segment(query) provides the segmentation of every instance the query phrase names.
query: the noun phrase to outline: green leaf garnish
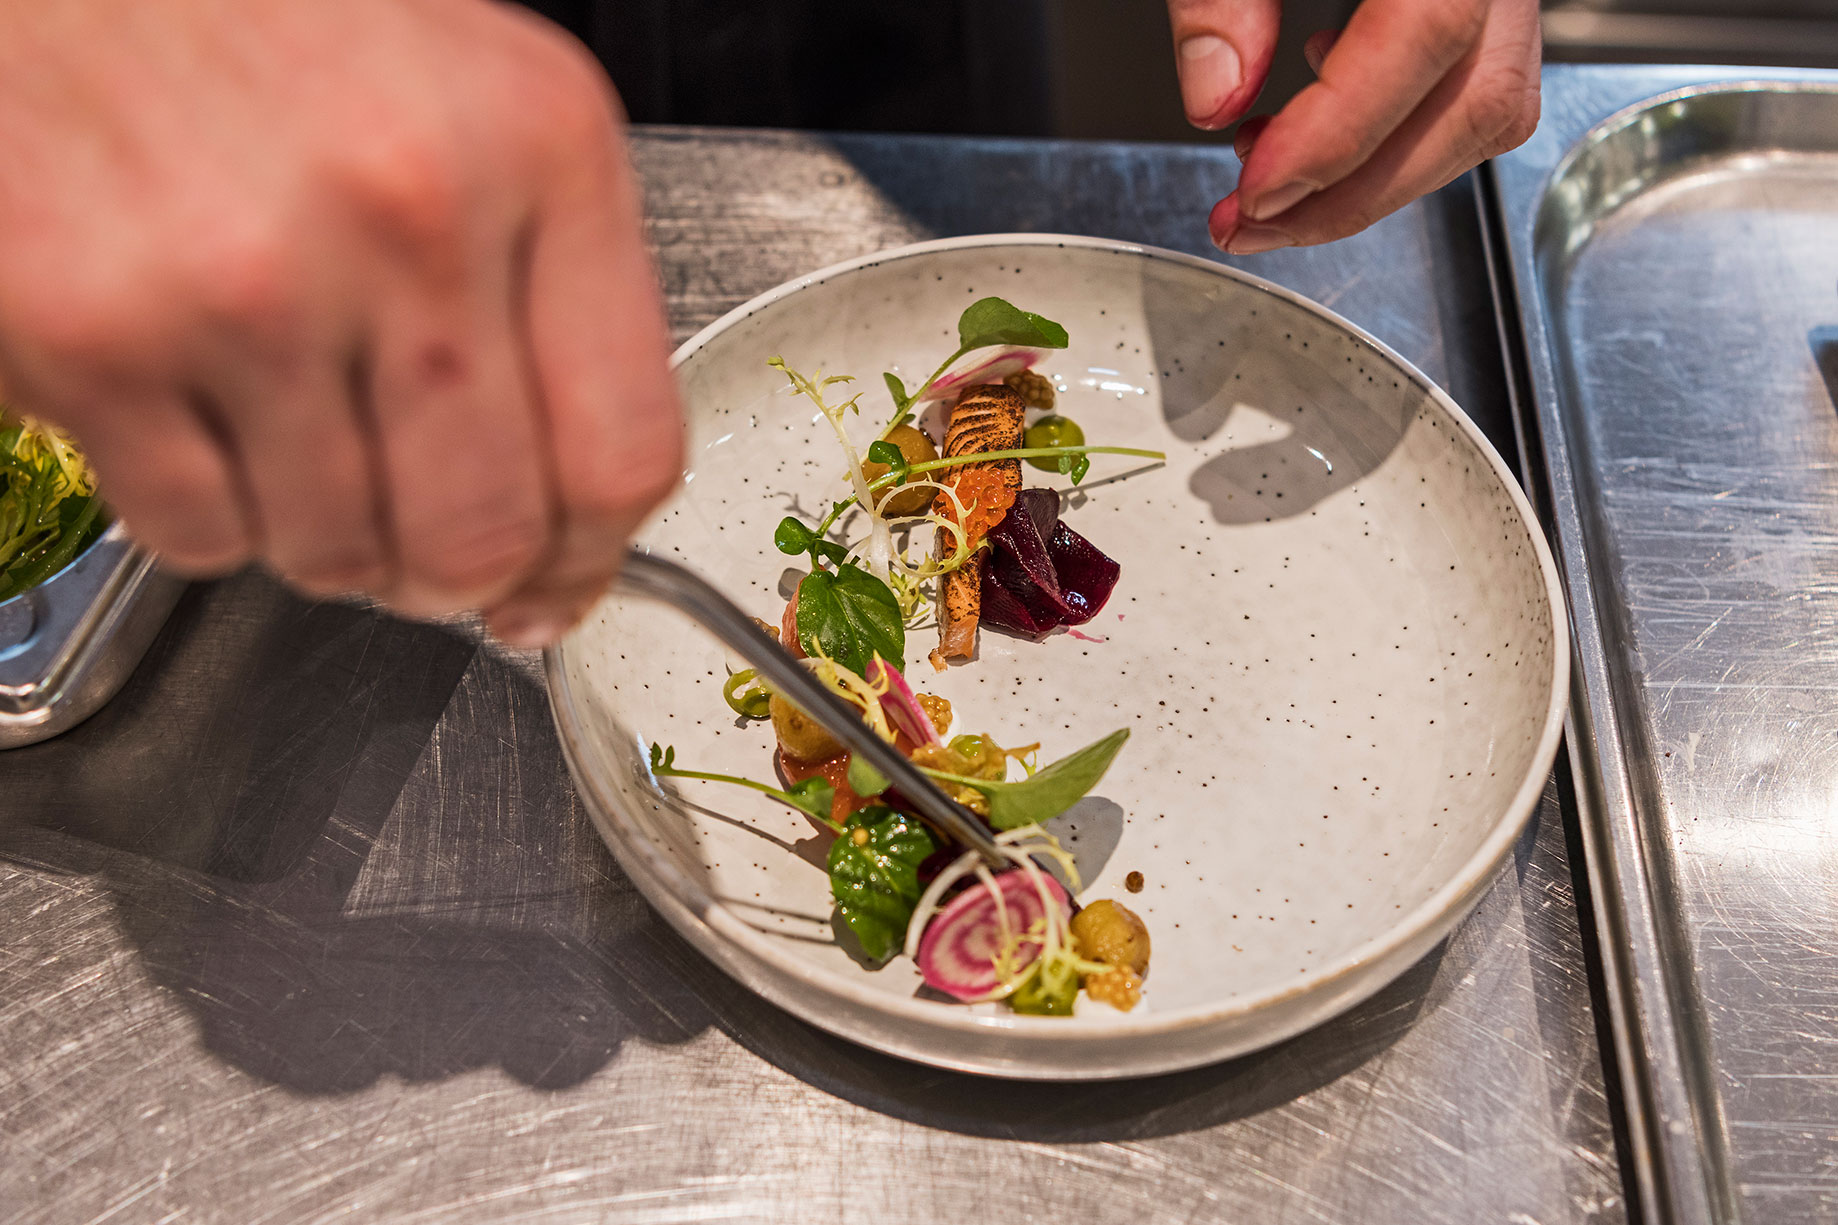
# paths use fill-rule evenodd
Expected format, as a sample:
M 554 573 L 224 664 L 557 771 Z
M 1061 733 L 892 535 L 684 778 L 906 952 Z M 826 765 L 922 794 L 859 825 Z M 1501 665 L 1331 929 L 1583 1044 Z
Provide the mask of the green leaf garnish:
M 850 787 L 857 795 L 864 797 L 877 796 L 887 789 L 890 781 L 859 754 L 851 753 L 847 770 L 847 780 Z
M 860 676 L 877 654 L 895 667 L 904 670 L 904 621 L 897 597 L 885 583 L 852 564 L 840 564 L 834 574 L 818 569 L 804 579 L 799 587 L 796 621 L 799 641 L 807 655 L 825 657 Z
M 959 322 L 960 354 L 979 348 L 1000 345 L 1056 349 L 1066 348 L 1070 340 L 1063 326 L 1040 315 L 1020 310 L 1002 298 L 992 296 L 975 301 L 961 314 Z
M 988 800 L 990 824 L 997 830 L 1008 830 L 1043 822 L 1069 809 L 1093 789 L 1129 736 L 1127 727 L 1040 769 L 1028 778 L 1011 782 L 956 775 L 921 767 L 922 772 L 933 778 L 969 787 L 981 792 Z
M 870 445 L 867 458 L 872 462 L 885 465 L 894 479 L 894 485 L 903 485 L 908 477 L 909 463 L 899 446 L 887 441 L 878 440 Z
M 790 786 L 785 793 L 791 805 L 825 824 L 834 826 L 831 814 L 835 790 L 834 786 L 820 775 L 812 776 Z
M 784 790 L 741 776 L 678 769 L 674 765 L 674 747 L 655 744 L 650 745 L 649 758 L 652 775 L 660 777 L 678 777 L 732 784 L 760 792 L 808 815 L 840 834 L 844 828 L 830 817 L 835 787 L 819 775 L 814 775 Z
M 1080 454 L 1070 467 L 1070 477 L 1073 485 L 1079 485 L 1090 470 L 1090 460 L 1088 454 Z
M 794 516 L 787 516 L 780 521 L 774 533 L 774 542 L 779 551 L 789 555 L 796 555 L 808 552 L 818 537 L 810 528 Z
M 960 316 L 958 327 L 960 346 L 909 396 L 902 382 L 890 372 L 884 372 L 883 378 L 894 400 L 897 414 L 880 432 L 881 439 L 909 418 L 912 406 L 920 401 L 951 365 L 970 351 L 996 345 L 1009 345 L 1034 348 L 1063 349 L 1069 345 L 1068 335 L 1062 325 L 1034 313 L 1023 311 L 1000 297 L 990 296 L 972 303 Z
M 895 407 L 903 414 L 910 404 L 912 398 L 908 393 L 902 381 L 893 372 L 884 372 L 883 379 L 892 397 Z
M 922 823 L 885 807 L 877 806 L 852 813 L 828 852 L 828 867 L 835 906 L 869 958 L 879 963 L 892 957 L 903 945 L 907 928 L 922 891 L 917 875 L 920 865 L 939 848 L 936 839 Z

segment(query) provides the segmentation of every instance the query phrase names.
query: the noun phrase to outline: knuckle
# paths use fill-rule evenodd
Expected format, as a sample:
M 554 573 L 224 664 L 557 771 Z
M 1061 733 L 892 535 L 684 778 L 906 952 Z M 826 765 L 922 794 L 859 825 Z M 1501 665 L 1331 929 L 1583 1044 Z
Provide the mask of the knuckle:
M 341 552 L 306 555 L 295 558 L 277 557 L 272 560 L 273 568 L 295 586 L 311 595 L 322 596 L 351 592 L 380 592 L 389 584 L 389 572 L 379 550 L 360 547 Z
M 286 243 L 277 231 L 265 233 L 226 233 L 205 241 L 181 257 L 180 277 L 181 291 L 196 300 L 205 317 L 218 325 L 263 338 L 278 338 L 287 334 L 297 319 L 294 294 L 299 279 L 293 274 L 293 259 Z
M 1535 88 L 1524 90 L 1511 119 L 1496 142 L 1495 154 L 1507 152 L 1525 143 L 1536 132 L 1541 116 L 1541 103 L 1539 91 Z
M 411 541 L 403 541 L 405 580 L 440 600 L 446 600 L 461 608 L 478 602 L 481 594 L 505 588 L 526 573 L 544 553 L 550 537 L 549 523 L 535 515 L 508 518 L 484 511 L 461 520 L 458 529 L 431 536 L 414 548 Z
M 394 241 L 413 247 L 435 249 L 458 245 L 462 233 L 465 194 L 458 150 L 449 142 L 421 133 L 384 129 L 354 143 L 338 156 L 330 172 L 335 191 L 363 222 Z
M 1487 16 L 1487 6 L 1478 2 L 1432 3 L 1420 9 L 1420 37 L 1430 57 L 1436 62 L 1449 63 L 1459 59 L 1478 40 Z
M 530 54 L 524 57 L 515 84 L 517 107 L 526 131 L 554 147 L 574 151 L 591 142 L 609 142 L 620 118 L 617 99 L 599 64 L 585 48 L 571 39 L 550 37 L 537 40 Z

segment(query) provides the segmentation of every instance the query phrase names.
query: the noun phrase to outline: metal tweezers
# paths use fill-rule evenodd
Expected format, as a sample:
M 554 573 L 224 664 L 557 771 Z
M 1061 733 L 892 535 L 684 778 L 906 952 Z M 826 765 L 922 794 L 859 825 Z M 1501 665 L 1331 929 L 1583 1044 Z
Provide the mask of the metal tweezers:
M 961 844 L 980 852 L 993 866 L 1007 866 L 1009 862 L 978 817 L 953 800 L 893 746 L 880 738 L 851 706 L 828 689 L 775 640 L 760 629 L 746 613 L 698 575 L 676 562 L 635 549 L 629 551 L 621 572 L 621 584 L 632 592 L 665 602 L 688 616 L 752 665 L 782 694 L 889 781 L 890 786 L 920 815 Z

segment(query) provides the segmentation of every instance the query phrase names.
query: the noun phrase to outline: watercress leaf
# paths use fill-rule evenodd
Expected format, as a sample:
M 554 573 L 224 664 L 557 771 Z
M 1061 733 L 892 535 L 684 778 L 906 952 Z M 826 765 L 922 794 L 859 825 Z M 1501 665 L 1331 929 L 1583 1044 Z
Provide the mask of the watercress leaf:
M 828 868 L 836 909 L 871 960 L 882 962 L 893 956 L 903 945 L 907 927 L 922 891 L 918 876 L 919 866 L 937 850 L 937 842 L 928 829 L 916 820 L 879 805 L 850 814 L 843 833 L 830 845 Z
M 1072 466 L 1070 471 L 1071 481 L 1075 486 L 1080 484 L 1089 471 L 1090 467 L 1090 459 L 1088 454 L 1080 454 Z
M 853 564 L 841 564 L 835 573 L 816 571 L 800 583 L 796 619 L 799 641 L 807 655 L 823 655 L 860 676 L 877 653 L 894 667 L 904 669 L 904 623 L 897 598 L 885 583 Z
M 980 791 L 988 800 L 990 825 L 1001 831 L 1043 822 L 1067 810 L 1092 790 L 1129 736 L 1127 727 L 1118 731 L 1034 772 L 1030 777 L 1015 781 L 986 780 L 952 775 L 949 780 Z
M 788 787 L 785 793 L 792 801 L 793 806 L 824 823 L 830 823 L 835 787 L 820 775 L 814 775 Z
M 813 555 L 820 560 L 827 561 L 835 565 L 840 565 L 846 558 L 848 554 L 847 549 L 839 543 L 828 540 L 819 539 L 812 542 L 811 549 Z
M 1003 299 L 991 296 L 978 300 L 963 312 L 958 324 L 961 352 L 996 345 L 1010 345 L 1036 348 L 1065 349 L 1070 341 L 1062 325 L 1034 313 L 1022 311 Z
M 813 530 L 793 516 L 787 516 L 780 521 L 774 533 L 774 542 L 780 552 L 790 555 L 795 555 L 809 551 L 815 538 Z
M 911 398 L 902 381 L 893 372 L 884 372 L 883 379 L 892 397 L 896 410 L 905 410 L 909 403 Z
M 891 469 L 900 470 L 907 466 L 904 454 L 897 445 L 885 440 L 877 440 L 870 445 L 867 455 L 869 461 L 886 465 Z
M 851 754 L 847 770 L 847 780 L 850 787 L 859 796 L 867 797 L 879 795 L 889 787 L 889 780 L 858 754 Z
M 1074 460 L 1074 456 L 1069 453 L 1060 455 L 1057 464 L 1058 471 L 1062 474 L 1066 474 L 1072 471 Z

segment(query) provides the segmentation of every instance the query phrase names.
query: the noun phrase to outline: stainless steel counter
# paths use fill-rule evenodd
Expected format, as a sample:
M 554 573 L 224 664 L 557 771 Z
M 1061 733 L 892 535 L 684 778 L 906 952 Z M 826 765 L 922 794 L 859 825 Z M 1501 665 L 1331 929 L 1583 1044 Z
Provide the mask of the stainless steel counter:
M 95 720 L 54 741 L 0 755 L 0 1214 L 12 1222 L 616 1221 L 916 1221 L 973 1219 L 1114 1222 L 1614 1222 L 1625 1213 L 1555 791 L 1477 913 L 1428 959 L 1355 1013 L 1258 1057 L 1158 1080 L 1080 1087 L 1009 1086 L 910 1066 L 833 1039 L 758 1002 L 720 976 L 650 913 L 598 842 L 570 791 L 533 661 L 482 643 L 468 627 L 412 627 L 341 605 L 312 606 L 254 574 L 192 590 L 128 689 Z M 1003 229 L 1089 232 L 1208 253 L 1202 217 L 1236 172 L 1231 156 L 1201 149 L 651 131 L 636 144 L 674 323 L 680 336 L 762 289 L 823 263 L 922 236 Z M 1343 245 L 1241 261 L 1367 326 L 1448 388 L 1510 451 L 1511 433 L 1472 195 L 1464 181 Z

